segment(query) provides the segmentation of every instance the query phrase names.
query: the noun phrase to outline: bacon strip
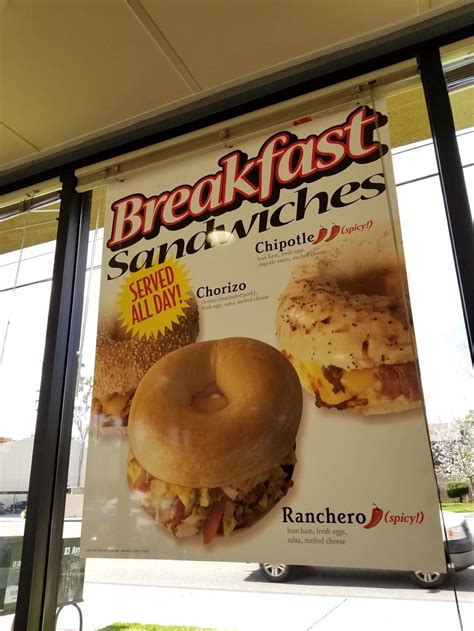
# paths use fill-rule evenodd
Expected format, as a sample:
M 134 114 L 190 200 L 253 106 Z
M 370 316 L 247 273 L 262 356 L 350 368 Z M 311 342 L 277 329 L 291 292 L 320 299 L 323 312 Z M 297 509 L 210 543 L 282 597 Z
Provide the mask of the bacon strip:
M 421 396 L 417 374 L 414 362 L 410 362 L 405 364 L 381 365 L 375 370 L 375 374 L 379 382 L 380 393 L 388 399 L 393 400 L 403 395 L 411 401 L 416 401 L 420 400 Z

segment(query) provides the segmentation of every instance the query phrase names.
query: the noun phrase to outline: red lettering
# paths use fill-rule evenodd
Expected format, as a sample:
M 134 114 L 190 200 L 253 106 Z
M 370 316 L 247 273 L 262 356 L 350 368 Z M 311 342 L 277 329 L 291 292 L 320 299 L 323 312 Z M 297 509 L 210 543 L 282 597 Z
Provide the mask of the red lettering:
M 129 197 L 119 200 L 112 205 L 112 209 L 114 213 L 114 217 L 111 237 L 107 243 L 108 247 L 113 247 L 130 240 L 141 233 L 143 219 L 141 213 L 144 199 L 142 195 L 133 195 Z
M 286 150 L 278 163 L 276 170 L 276 176 L 280 184 L 290 183 L 299 177 L 301 177 L 301 171 L 306 154 L 306 162 L 311 161 L 311 156 L 308 151 L 309 145 L 302 141 L 293 144 Z
M 380 152 L 386 153 L 387 147 L 373 140 L 376 121 L 381 126 L 386 124 L 387 119 L 365 106 L 360 106 L 349 115 L 344 123 L 325 130 L 318 136 L 314 135 L 299 140 L 292 132 L 283 131 L 275 134 L 264 143 L 256 157 L 250 158 L 240 151 L 234 151 L 222 157 L 218 162 L 221 170 L 201 178 L 193 186 L 181 185 L 171 191 L 147 198 L 140 194 L 134 194 L 116 201 L 110 206 L 114 214 L 111 235 L 107 243 L 109 248 L 114 249 L 128 242 L 135 242 L 143 236 L 158 234 L 161 225 L 173 228 L 180 225 L 187 225 L 194 219 L 226 207 L 230 210 L 238 207 L 244 199 L 261 201 L 278 200 L 280 188 L 286 188 L 307 180 L 328 175 L 335 170 L 347 167 L 353 162 L 365 162 L 377 159 Z
M 256 159 L 252 159 L 245 163 L 239 172 L 239 152 L 234 152 L 220 159 L 218 163 L 224 167 L 223 202 L 226 205 L 234 202 L 238 193 L 244 197 L 249 198 L 258 193 L 258 188 L 246 179 L 246 177 L 256 164 Z
M 270 198 L 273 194 L 274 176 L 274 164 L 276 159 L 284 153 L 284 149 L 277 150 L 276 147 L 280 144 L 286 146 L 290 140 L 290 136 L 286 132 L 275 136 L 265 143 L 260 151 L 260 156 L 258 160 L 260 167 L 259 196 L 259 201 L 263 201 Z
M 366 147 L 364 140 L 365 127 L 373 124 L 377 119 L 377 115 L 373 114 L 366 116 L 365 108 L 358 108 L 349 118 L 349 122 L 345 127 L 347 134 L 347 138 L 348 152 L 351 158 L 356 159 L 365 157 L 373 153 L 378 150 L 378 143 L 372 143 Z
M 164 225 L 173 225 L 180 222 L 188 216 L 189 212 L 189 208 L 187 207 L 187 203 L 190 197 L 190 187 L 186 186 L 175 188 L 169 195 L 165 203 L 161 212 L 161 217 Z M 175 211 L 183 207 L 186 206 L 181 213 L 176 213 Z
M 316 147 L 316 153 L 318 157 L 315 159 L 314 166 L 316 171 L 326 171 L 334 168 L 343 161 L 347 154 L 347 150 L 345 142 L 343 141 L 345 134 L 344 130 L 340 127 L 335 127 L 324 132 L 317 138 Z
M 138 293 L 135 289 L 135 284 L 133 281 L 131 284 L 130 282 L 129 288 L 130 292 L 134 295 L 133 296 L 132 302 L 134 302 L 139 298 Z
M 208 176 L 200 180 L 193 189 L 189 204 L 191 216 L 199 216 L 207 211 L 218 208 L 220 204 L 222 173 L 219 173 L 214 176 Z
M 147 234 L 153 231 L 155 226 L 157 216 L 165 204 L 169 197 L 168 193 L 163 193 L 158 197 L 154 196 L 150 198 L 144 203 L 143 207 L 144 217 L 143 234 Z

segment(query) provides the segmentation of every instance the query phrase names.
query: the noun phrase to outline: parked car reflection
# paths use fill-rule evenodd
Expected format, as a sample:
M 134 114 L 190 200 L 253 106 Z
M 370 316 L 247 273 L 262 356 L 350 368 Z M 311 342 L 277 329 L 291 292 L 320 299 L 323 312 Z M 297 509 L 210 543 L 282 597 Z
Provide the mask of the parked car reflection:
M 473 538 L 466 521 L 463 516 L 458 514 L 442 511 L 443 518 L 447 536 L 443 536 L 448 563 L 454 571 L 462 571 L 474 564 L 474 557 Z M 267 563 L 260 563 L 260 570 L 265 579 L 272 582 L 284 582 L 294 576 L 296 566 L 282 563 L 273 564 Z M 427 589 L 440 587 L 446 581 L 448 573 L 428 572 L 420 570 L 409 572 L 410 577 L 416 585 Z
M 26 509 L 27 507 L 27 501 L 17 501 L 19 502 L 12 503 L 9 508 L 9 511 L 13 513 L 20 513 Z

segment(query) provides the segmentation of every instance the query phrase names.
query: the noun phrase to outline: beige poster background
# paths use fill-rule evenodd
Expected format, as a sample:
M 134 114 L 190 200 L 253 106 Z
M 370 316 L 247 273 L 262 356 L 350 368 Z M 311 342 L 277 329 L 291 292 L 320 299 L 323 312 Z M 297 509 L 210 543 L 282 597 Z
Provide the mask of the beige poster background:
M 206 546 L 199 535 L 179 539 L 150 516 L 132 497 L 127 483 L 128 432 L 90 435 L 81 553 L 90 557 L 145 558 L 259 561 L 370 568 L 445 571 L 437 494 L 422 407 L 367 416 L 357 411 L 316 407 L 314 394 L 303 390 L 303 412 L 296 440 L 297 461 L 293 475 L 293 487 L 259 522 L 228 537 L 219 536 Z M 395 214 L 395 193 L 389 153 L 381 161 L 378 154 L 365 164 L 350 163 L 340 172 L 280 190 L 279 200 L 269 206 L 244 200 L 240 207 L 215 217 L 215 225 L 228 233 L 224 243 L 178 258 L 186 271 L 199 309 L 199 342 L 234 337 L 255 338 L 283 351 L 276 332 L 279 301 L 294 271 L 303 260 L 330 259 L 340 271 L 396 260 L 387 191 Z M 268 138 L 284 129 L 303 139 L 344 123 L 349 118 L 350 110 L 296 125 L 291 121 L 283 128 L 268 130 L 227 148 L 221 146 L 167 162 L 108 186 L 104 244 L 113 235 L 111 204 L 136 192 L 148 198 L 219 171 L 218 160 L 236 149 L 254 158 Z M 109 263 L 116 254 L 104 245 L 100 315 L 123 309 L 120 297 L 128 272 L 114 279 L 120 270 Z M 181 238 L 186 242 L 205 227 L 204 222 L 194 221 L 177 230 L 161 229 L 157 237 L 125 245 L 117 259 L 128 264 L 134 255 Z M 379 524 L 368 529 L 375 505 L 382 514 Z M 380 141 L 388 145 L 388 124 L 380 128 Z M 304 188 L 305 217 L 297 221 L 298 199 L 302 206 Z M 275 224 L 269 225 L 272 213 L 286 203 Z M 247 235 L 240 238 L 235 225 L 241 219 Z M 364 522 L 347 523 L 349 512 Z M 383 112 L 384 104 L 379 102 L 376 109 Z M 260 215 L 268 210 L 266 223 Z

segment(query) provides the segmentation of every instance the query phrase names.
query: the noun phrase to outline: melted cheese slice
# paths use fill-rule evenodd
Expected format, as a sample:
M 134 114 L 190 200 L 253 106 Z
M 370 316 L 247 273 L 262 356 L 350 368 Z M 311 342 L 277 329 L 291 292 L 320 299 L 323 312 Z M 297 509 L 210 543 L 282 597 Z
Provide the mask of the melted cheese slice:
M 323 367 L 310 362 L 301 362 L 292 357 L 291 360 L 300 377 L 303 387 L 307 390 L 313 393 L 318 392 L 322 400 L 329 406 L 336 406 L 354 397 L 361 402 L 350 407 L 368 407 L 380 405 L 387 400 L 377 391 L 378 380 L 373 369 L 362 369 L 347 371 L 342 371 L 341 382 L 345 391 L 334 392 L 334 385 L 324 377 Z

